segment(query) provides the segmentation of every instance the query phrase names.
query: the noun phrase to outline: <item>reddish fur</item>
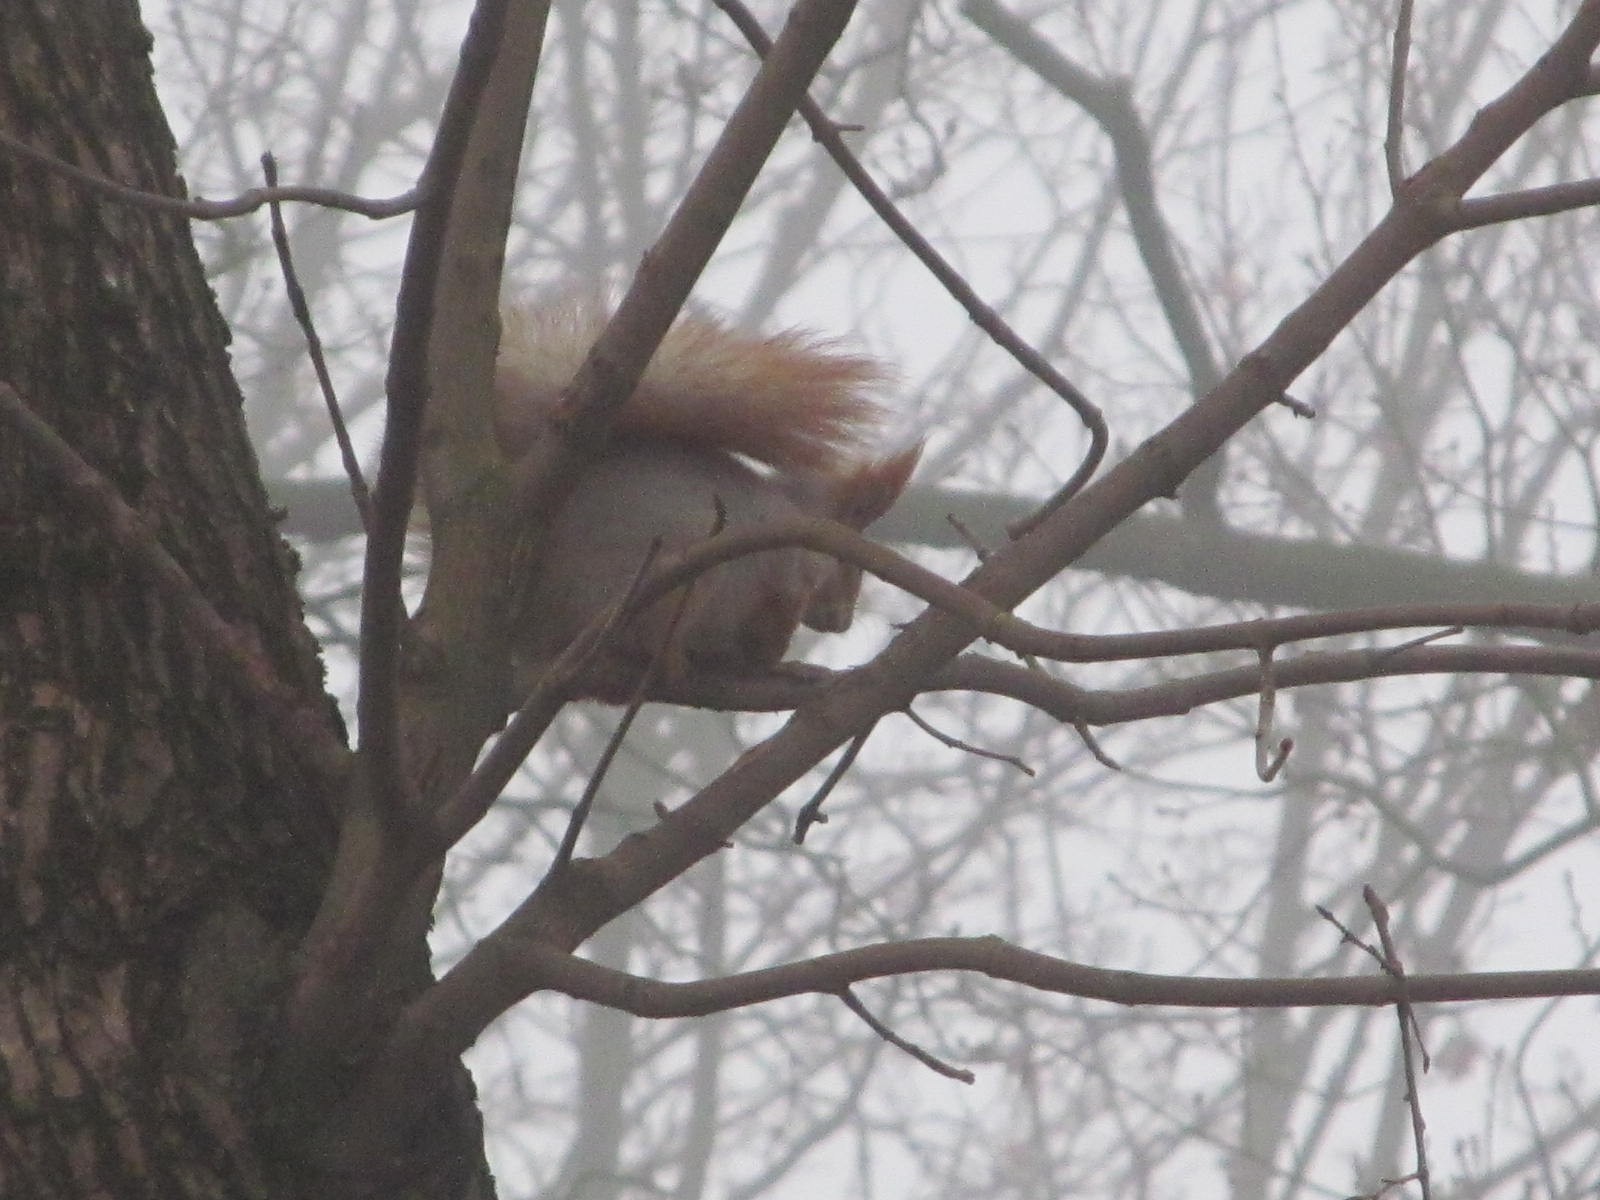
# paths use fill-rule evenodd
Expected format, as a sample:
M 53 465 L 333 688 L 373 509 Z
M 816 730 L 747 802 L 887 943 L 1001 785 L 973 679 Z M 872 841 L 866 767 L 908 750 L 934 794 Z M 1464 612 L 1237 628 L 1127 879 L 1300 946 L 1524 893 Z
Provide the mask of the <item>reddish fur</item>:
M 652 545 L 668 556 L 683 551 L 721 527 L 756 524 L 797 512 L 828 516 L 860 530 L 885 512 L 902 493 L 922 447 L 916 445 L 884 457 L 871 457 L 871 443 L 885 413 L 863 390 L 881 374 L 870 360 L 838 353 L 794 333 L 761 339 L 697 317 L 675 328 L 618 419 L 613 445 L 585 474 L 556 520 L 528 599 L 527 620 L 518 623 L 515 655 L 524 674 L 537 674 L 606 605 L 619 601 Z M 768 551 L 713 568 L 693 586 L 661 659 L 669 676 L 705 671 L 739 675 L 764 672 L 780 661 L 799 622 L 835 632 L 849 627 L 860 583 L 860 569 L 805 550 Z M 560 394 L 604 321 L 597 310 L 569 307 L 508 312 L 496 384 L 500 413 L 496 429 L 509 452 L 521 450 L 552 419 Z M 633 615 L 614 631 L 605 651 L 611 665 L 635 674 L 666 641 L 682 593 Z M 734 454 L 768 465 L 770 475 L 751 469 Z
M 702 316 L 682 317 L 668 333 L 617 420 L 614 434 L 644 440 L 675 441 L 739 453 L 789 475 L 832 474 L 857 460 L 885 423 L 885 410 L 868 394 L 883 378 L 882 367 L 870 358 L 841 352 L 824 342 L 795 331 L 768 336 L 749 335 Z M 607 314 L 594 304 L 510 308 L 505 312 L 496 383 L 499 405 L 498 432 L 509 450 L 523 449 L 551 411 L 604 327 Z

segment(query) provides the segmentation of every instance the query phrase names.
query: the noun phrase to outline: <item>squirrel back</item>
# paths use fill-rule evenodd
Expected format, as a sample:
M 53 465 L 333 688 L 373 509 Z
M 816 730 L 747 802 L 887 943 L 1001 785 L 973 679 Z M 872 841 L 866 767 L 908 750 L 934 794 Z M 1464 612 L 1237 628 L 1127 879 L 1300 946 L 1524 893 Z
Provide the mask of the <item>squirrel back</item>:
M 529 684 L 603 608 L 623 600 L 646 557 L 681 553 L 719 530 L 800 514 L 826 516 L 862 530 L 898 499 L 920 454 L 920 444 L 878 457 L 872 444 L 886 414 L 865 392 L 883 373 L 872 360 L 831 350 L 823 343 L 792 333 L 767 338 L 744 334 L 701 317 L 675 325 L 617 420 L 609 447 L 586 467 L 553 524 L 514 628 L 513 652 L 520 679 Z M 612 630 L 602 650 L 603 668 L 583 694 L 618 703 L 658 651 L 669 678 L 704 672 L 745 676 L 767 672 L 782 658 L 799 623 L 832 633 L 850 626 L 861 581 L 860 569 L 805 549 L 789 548 L 751 555 L 716 566 L 691 585 L 680 616 L 681 591 L 631 615 Z M 506 312 L 496 378 L 497 432 L 507 452 L 517 453 L 557 416 L 556 405 L 605 320 L 594 307 L 567 305 Z

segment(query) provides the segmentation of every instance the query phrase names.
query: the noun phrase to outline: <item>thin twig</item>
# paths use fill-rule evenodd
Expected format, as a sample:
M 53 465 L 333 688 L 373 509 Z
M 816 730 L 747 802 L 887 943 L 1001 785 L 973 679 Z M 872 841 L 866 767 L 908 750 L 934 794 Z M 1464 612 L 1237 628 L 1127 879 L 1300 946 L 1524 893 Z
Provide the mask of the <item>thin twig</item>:
M 1403 159 L 1403 135 L 1406 81 L 1412 30 L 1413 0 L 1400 0 L 1393 42 L 1387 126 L 1385 141 L 1385 158 L 1391 195 L 1397 198 L 1406 177 Z
M 570 816 L 561 842 L 549 868 L 552 874 L 565 869 L 570 863 L 600 787 L 643 705 L 642 690 L 626 707 L 621 718 L 613 731 Z
M 1431 1200 L 1430 1172 L 1427 1159 L 1425 1136 L 1426 1126 L 1421 1107 L 1420 1092 L 1412 1051 L 1413 1041 L 1422 1057 L 1422 1068 L 1425 1073 L 1430 1065 L 1426 1050 L 1423 1046 L 1420 1028 L 1410 997 L 1407 978 L 1391 934 L 1388 908 L 1371 885 L 1365 885 L 1362 894 L 1379 934 L 1384 968 L 1397 983 L 1398 994 L 1395 1004 L 1400 1036 L 1403 1069 L 1407 1090 L 1406 1100 L 1410 1111 L 1416 1158 L 1415 1177 L 1420 1187 L 1423 1200 Z
M 812 824 L 826 824 L 829 818 L 821 812 L 821 806 L 853 764 L 874 728 L 874 724 L 853 739 L 820 787 L 808 802 L 797 813 L 792 841 L 802 845 Z
M 1103 747 L 1093 733 L 1087 721 L 1079 719 L 1072 722 L 1074 730 L 1096 761 L 1107 769 L 1120 772 L 1123 768 Z
M 271 231 L 291 309 L 304 334 L 311 363 L 321 391 L 364 531 L 370 531 L 372 522 L 370 493 L 354 451 L 327 364 L 322 343 L 316 331 L 306 296 L 297 276 L 280 200 L 274 197 L 269 203 Z M 270 151 L 261 156 L 263 174 L 270 189 L 276 189 L 277 165 Z
M 1056 677 L 973 653 L 958 656 L 925 681 L 923 690 L 983 692 L 1024 702 L 1061 721 L 1101 726 L 1186 714 L 1198 707 L 1260 694 L 1260 669 L 1256 664 L 1199 673 L 1151 685 L 1124 689 L 1088 689 Z M 1419 647 L 1403 656 L 1378 657 L 1366 650 L 1304 654 L 1275 666 L 1276 687 L 1283 689 L 1408 676 L 1486 674 L 1600 679 L 1600 650 L 1514 646 Z
M 962 541 L 971 549 L 980 562 L 986 561 L 990 555 L 992 551 L 961 518 L 954 513 L 945 513 L 945 520 L 957 534 Z
M 601 785 L 649 694 L 651 686 L 672 649 L 676 634 L 686 610 L 693 588 L 691 584 L 682 590 L 664 635 L 652 653 L 650 662 L 638 681 L 623 713 L 586 785 L 584 792 L 574 809 L 552 864 L 551 873 L 558 872 L 570 864 L 580 835 Z M 652 543 L 637 573 L 631 590 L 635 591 L 662 547 L 658 537 Z M 619 611 L 625 613 L 629 605 L 626 601 Z M 725 518 L 719 505 L 719 522 Z
M 429 836 L 428 851 L 432 861 L 442 856 L 481 820 L 566 703 L 572 682 L 583 675 L 627 612 L 643 576 L 636 577 L 622 603 L 610 607 L 582 630 L 541 676 L 506 727 L 470 775 L 436 813 Z
M 1435 630 L 1395 645 L 1381 648 L 1373 653 L 1376 659 L 1397 655 L 1425 645 L 1464 633 L 1466 628 L 1462 625 L 1456 624 L 1444 629 Z
M 801 99 L 799 110 L 819 142 L 869 206 L 968 314 L 970 319 L 1023 367 L 1069 404 L 1090 433 L 1090 445 L 1076 470 L 1039 513 L 1026 523 L 1029 527 L 1078 492 L 1092 476 L 1107 450 L 1109 435 L 1103 415 L 1095 405 L 1000 317 L 898 209 L 846 146 L 835 123 L 808 96 Z M 719 8 L 732 20 L 758 54 L 765 58 L 773 44 L 755 16 L 738 0 L 715 0 Z
M 27 160 L 132 207 L 171 214 L 188 219 L 210 221 L 240 217 L 275 202 L 303 202 L 379 220 L 399 216 L 417 209 L 424 195 L 420 186 L 388 199 L 369 199 L 330 188 L 295 185 L 251 189 L 230 200 L 213 201 L 165 196 L 126 186 L 60 159 L 0 129 L 0 146 Z
M 969 1085 L 975 1083 L 975 1074 L 969 1070 L 953 1067 L 915 1044 L 895 1033 L 866 1009 L 850 988 L 841 988 L 837 994 L 841 1001 L 882 1039 L 906 1053 L 940 1075 Z
M 1037 772 L 1018 757 L 982 748 L 942 732 L 921 716 L 908 705 L 903 711 L 906 716 L 929 736 L 946 746 L 979 757 L 1008 764 L 1030 777 L 1037 777 Z
M 1258 778 L 1265 783 L 1272 782 L 1285 764 L 1294 744 L 1291 737 L 1282 738 L 1275 749 L 1271 746 L 1274 729 L 1274 721 L 1277 692 L 1272 646 L 1264 646 L 1259 652 L 1261 667 L 1261 680 L 1258 705 L 1258 717 L 1255 739 L 1256 760 L 1255 765 Z

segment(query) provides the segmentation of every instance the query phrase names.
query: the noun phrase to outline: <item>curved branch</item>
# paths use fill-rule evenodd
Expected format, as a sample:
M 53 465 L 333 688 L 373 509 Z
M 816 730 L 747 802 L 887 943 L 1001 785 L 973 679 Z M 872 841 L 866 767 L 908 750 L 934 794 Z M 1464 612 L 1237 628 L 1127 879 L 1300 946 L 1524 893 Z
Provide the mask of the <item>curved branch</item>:
M 1162 975 L 1094 967 L 1026 949 L 996 936 L 964 937 L 951 936 L 877 944 L 759 970 L 691 982 L 668 982 L 628 974 L 527 939 L 505 939 L 494 958 L 495 976 L 480 973 L 451 987 L 442 982 L 409 1008 L 401 1023 L 460 1054 L 478 1033 L 459 1017 L 490 997 L 501 1010 L 540 991 L 554 991 L 652 1020 L 697 1017 L 805 994 L 831 994 L 864 981 L 932 971 L 967 971 L 1045 992 L 1124 1005 L 1211 1008 L 1314 1008 L 1390 1005 L 1401 999 L 1401 985 L 1391 974 L 1318 978 L 1237 978 Z M 1600 994 L 1600 967 L 1559 970 L 1407 975 L 1403 998 L 1412 1003 L 1440 1003 Z M 477 992 L 476 1004 L 460 1004 L 467 986 Z
M 1102 725 L 1182 715 L 1200 706 L 1255 695 L 1261 689 L 1260 665 L 1222 670 L 1127 690 L 1089 690 L 1040 672 L 973 654 L 962 655 L 933 678 L 932 686 L 940 690 L 970 690 L 1008 696 L 1037 708 L 1064 723 Z M 1600 650 L 1531 646 L 1442 646 L 1414 644 L 1405 648 L 1313 653 L 1274 662 L 1274 685 L 1279 689 L 1421 675 L 1476 673 L 1600 679 Z
M 1168 631 L 1110 635 L 1066 633 L 1041 627 L 1000 608 L 969 588 L 946 579 L 840 523 L 822 518 L 797 517 L 724 532 L 685 552 L 647 579 L 638 591 L 636 602 L 641 607 L 704 573 L 711 566 L 763 550 L 802 546 L 852 564 L 949 615 L 970 623 L 972 635 L 1023 655 L 1068 662 L 1106 662 L 1234 650 L 1260 650 L 1302 640 L 1416 628 L 1445 627 L 1547 630 L 1582 635 L 1600 630 L 1600 604 L 1476 603 L 1399 604 L 1225 623 Z
M 1077 104 L 1104 132 L 1112 148 L 1118 190 L 1127 217 L 1132 240 L 1153 286 L 1154 293 L 1186 369 L 1193 399 L 1206 395 L 1223 379 L 1221 370 L 1166 221 L 1160 209 L 1150 139 L 1125 79 L 1104 80 L 1074 63 L 1036 32 L 1030 22 L 1013 14 L 995 0 L 963 0 L 962 14 L 1059 94 Z M 1220 481 L 1221 459 L 1210 460 L 1182 496 L 1186 512 L 1205 516 L 1210 524 L 1220 524 L 1216 493 Z
M 424 193 L 417 187 L 387 199 L 369 199 L 335 189 L 302 185 L 287 185 L 248 189 L 232 199 L 216 201 L 165 196 L 126 186 L 49 154 L 0 129 L 0 146 L 17 156 L 129 206 L 195 220 L 212 221 L 241 217 L 274 203 L 301 202 L 379 220 L 399 216 L 417 209 Z
M 1078 467 L 1046 505 L 1046 509 L 1059 505 L 1083 488 L 1102 461 L 1109 443 L 1109 432 L 1101 410 L 1005 322 L 966 281 L 959 271 L 923 236 L 865 170 L 840 135 L 839 127 L 806 95 L 798 107 L 813 134 L 866 203 L 962 307 L 973 322 L 1022 367 L 1068 403 L 1090 433 L 1090 445 Z M 759 23 L 740 0 L 715 0 L 757 52 L 765 58 L 772 44 Z

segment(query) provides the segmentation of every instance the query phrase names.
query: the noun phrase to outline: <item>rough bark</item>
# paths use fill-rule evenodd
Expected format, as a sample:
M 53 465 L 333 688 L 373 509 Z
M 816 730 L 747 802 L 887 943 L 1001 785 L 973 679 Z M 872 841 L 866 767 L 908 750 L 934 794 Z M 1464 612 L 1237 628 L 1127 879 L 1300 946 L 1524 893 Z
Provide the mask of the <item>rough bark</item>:
M 261 713 L 257 695 L 232 665 L 206 650 L 172 600 L 13 428 L 0 428 L 0 1195 L 22 1197 L 273 1197 L 305 1194 L 308 1177 L 295 1150 L 304 1117 L 276 1102 L 269 1070 L 291 958 L 314 913 L 332 856 L 337 781 Z M 343 737 L 293 585 L 295 559 L 278 535 L 246 434 L 221 322 L 184 220 L 121 203 L 0 150 L 0 382 L 7 384 L 133 507 L 206 601 L 259 653 L 333 738 Z M 151 86 L 147 36 L 132 0 L 15 0 L 0 22 L 0 128 L 47 153 L 136 189 L 181 196 L 170 133 Z M 469 1092 L 454 1080 L 442 1091 L 449 1115 L 398 1178 L 351 1182 L 348 1191 L 459 1198 L 483 1183 L 481 1148 Z

